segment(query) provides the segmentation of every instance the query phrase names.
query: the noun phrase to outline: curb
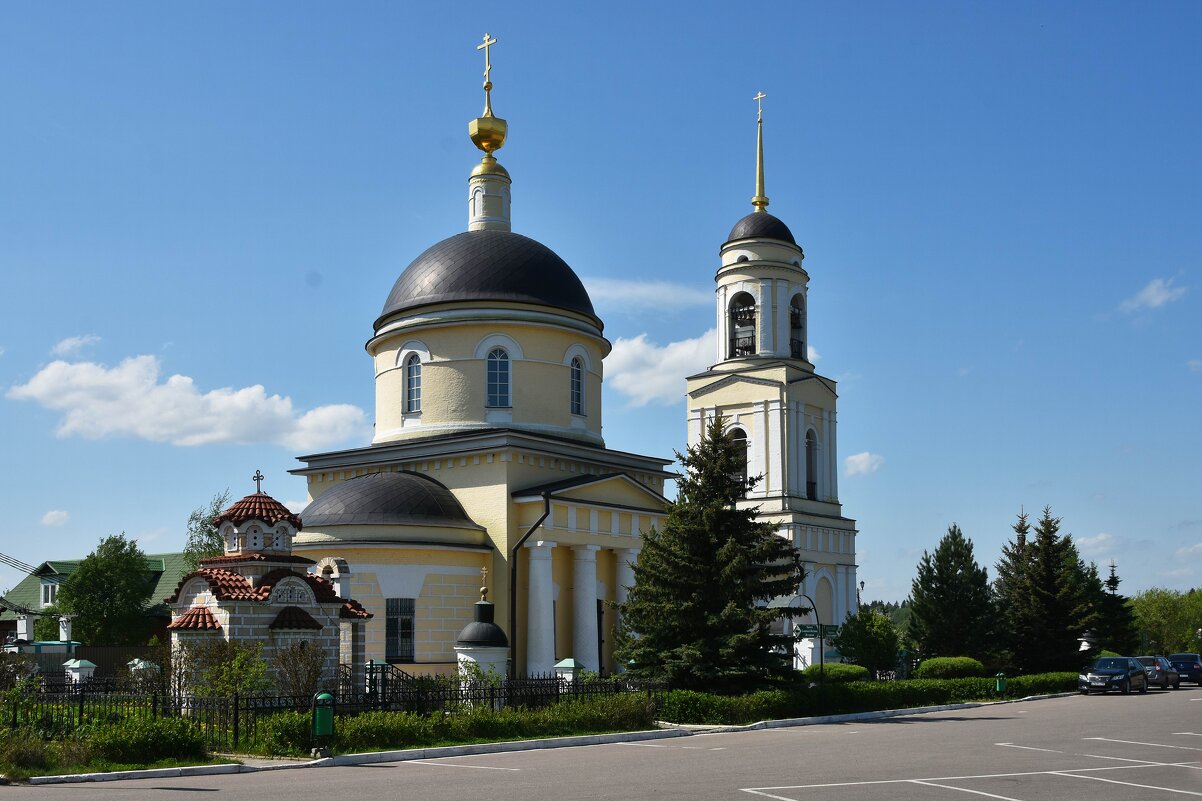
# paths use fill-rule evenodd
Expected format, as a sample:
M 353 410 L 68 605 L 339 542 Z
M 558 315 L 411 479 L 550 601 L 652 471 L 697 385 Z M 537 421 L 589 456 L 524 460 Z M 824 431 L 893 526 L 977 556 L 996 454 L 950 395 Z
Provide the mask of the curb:
M 1074 696 L 1072 692 L 1031 696 L 1001 701 L 979 702 L 764 721 L 738 726 L 680 724 L 657 722 L 662 728 L 657 730 L 473 744 L 341 755 L 308 761 L 294 761 L 268 765 L 230 764 L 52 776 L 35 776 L 28 780 L 31 785 L 93 782 L 228 774 L 408 761 L 522 751 L 586 746 L 673 738 L 707 734 L 744 732 L 757 730 L 873 720 Z

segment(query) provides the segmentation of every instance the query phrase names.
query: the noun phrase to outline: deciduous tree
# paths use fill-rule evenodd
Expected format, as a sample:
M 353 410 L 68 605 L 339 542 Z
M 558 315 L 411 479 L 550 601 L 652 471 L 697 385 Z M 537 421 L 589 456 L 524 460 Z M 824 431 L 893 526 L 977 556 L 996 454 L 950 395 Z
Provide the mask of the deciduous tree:
M 841 626 L 838 635 L 831 641 L 844 658 L 869 670 L 874 677 L 880 678 L 882 673 L 894 670 L 898 663 L 899 640 L 898 631 L 890 619 L 880 611 L 862 607 L 855 615 L 849 616 Z
M 222 555 L 224 551 L 224 541 L 214 525 L 215 518 L 228 506 L 230 496 L 228 488 L 214 496 L 207 505 L 196 508 L 190 513 L 186 528 L 186 540 L 184 555 L 188 571 L 195 570 L 203 558 Z
M 122 534 L 102 538 L 96 549 L 88 555 L 60 586 L 57 597 L 57 606 L 63 611 L 74 615 L 73 638 L 89 645 L 131 645 L 145 643 L 149 633 L 150 623 L 146 615 L 146 607 L 154 586 L 145 556 L 136 543 Z

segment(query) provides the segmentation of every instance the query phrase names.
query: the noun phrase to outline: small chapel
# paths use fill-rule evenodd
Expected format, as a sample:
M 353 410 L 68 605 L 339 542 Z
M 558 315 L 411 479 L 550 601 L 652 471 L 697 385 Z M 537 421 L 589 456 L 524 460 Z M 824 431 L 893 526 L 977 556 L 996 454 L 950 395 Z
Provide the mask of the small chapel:
M 507 671 L 518 674 L 548 673 L 564 658 L 587 671 L 615 673 L 613 631 L 618 622 L 614 604 L 624 602 L 644 531 L 661 525 L 671 504 L 664 494 L 671 459 L 607 449 L 602 434 L 603 361 L 611 348 L 585 287 L 570 266 L 546 245 L 512 231 L 510 174 L 495 156 L 507 140 L 508 124 L 492 110 L 489 47 L 497 41 L 485 35 L 484 113 L 467 124 L 470 139 L 483 155 L 467 177 L 468 230 L 431 245 L 399 273 L 365 343 L 375 382 L 374 437 L 362 447 L 298 457 L 310 500 L 291 539 L 292 553 L 312 561 L 313 575 L 343 598 L 356 598 L 365 614 L 355 642 L 368 660 L 385 660 L 415 675 L 455 672 L 457 636 L 471 623 L 479 589 L 489 592 L 490 643 L 508 648 Z M 807 281 L 801 249 L 786 225 L 765 211 L 761 114 L 755 211 L 737 223 L 721 250 L 717 292 L 719 336 L 714 367 L 688 379 L 689 443 L 696 441 L 705 418 L 721 412 L 747 446 L 748 470 L 766 478 L 746 500 L 801 549 L 808 564 L 807 592 L 824 624 L 854 612 L 854 522 L 841 516 L 835 487 L 834 382 L 817 375 L 804 350 Z M 807 606 L 802 597 L 773 602 Z M 482 568 L 492 586 L 478 589 Z
M 263 476 L 256 471 L 256 492 L 243 498 L 218 515 L 213 523 L 224 544 L 224 555 L 202 559 L 196 570 L 183 576 L 174 594 L 165 599 L 173 617 L 168 627 L 173 651 L 183 643 L 222 639 L 227 641 L 262 644 L 264 658 L 269 659 L 279 650 L 300 642 L 325 654 L 324 681 L 337 680 L 341 664 L 362 684 L 365 666 L 362 628 L 372 616 L 357 600 L 341 597 L 334 584 L 310 571 L 313 561 L 292 553 L 293 542 L 302 528 L 302 519 L 260 489 Z

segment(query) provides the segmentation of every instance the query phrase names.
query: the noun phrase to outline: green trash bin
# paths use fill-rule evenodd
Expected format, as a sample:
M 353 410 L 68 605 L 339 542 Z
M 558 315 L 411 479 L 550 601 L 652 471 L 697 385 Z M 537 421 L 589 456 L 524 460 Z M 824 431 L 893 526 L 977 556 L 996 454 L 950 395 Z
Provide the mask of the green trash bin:
M 1007 685 L 1007 680 L 1003 671 L 996 674 L 995 681 L 995 690 L 998 695 L 1003 695 L 1006 693 Z
M 312 702 L 312 731 L 314 747 L 314 754 L 323 756 L 328 755 L 328 745 L 333 736 L 334 730 L 335 699 L 329 692 L 320 692 L 314 695 Z

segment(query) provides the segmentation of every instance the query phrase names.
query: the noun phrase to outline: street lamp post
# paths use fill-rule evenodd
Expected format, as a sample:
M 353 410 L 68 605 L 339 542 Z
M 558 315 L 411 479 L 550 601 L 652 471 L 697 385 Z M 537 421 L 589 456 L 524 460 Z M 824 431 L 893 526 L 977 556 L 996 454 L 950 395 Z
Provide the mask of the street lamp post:
M 824 687 L 824 656 L 823 629 L 817 611 L 817 607 L 813 600 L 807 595 L 803 593 L 798 593 L 796 597 L 805 599 L 811 604 L 811 611 L 814 616 L 818 632 L 820 664 L 820 687 Z

